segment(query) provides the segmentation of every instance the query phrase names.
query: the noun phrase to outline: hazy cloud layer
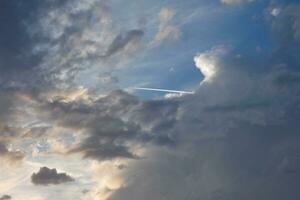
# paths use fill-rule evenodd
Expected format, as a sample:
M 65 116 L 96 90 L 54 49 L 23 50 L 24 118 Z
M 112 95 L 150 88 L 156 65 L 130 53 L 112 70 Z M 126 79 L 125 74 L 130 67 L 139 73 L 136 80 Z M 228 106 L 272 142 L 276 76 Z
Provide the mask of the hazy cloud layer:
M 159 30 L 156 35 L 154 40 L 156 44 L 157 43 L 160 43 L 164 41 L 173 40 L 177 40 L 180 38 L 181 34 L 179 28 L 172 24 L 172 20 L 176 13 L 175 12 L 173 9 L 167 8 L 165 7 L 160 10 L 159 17 Z

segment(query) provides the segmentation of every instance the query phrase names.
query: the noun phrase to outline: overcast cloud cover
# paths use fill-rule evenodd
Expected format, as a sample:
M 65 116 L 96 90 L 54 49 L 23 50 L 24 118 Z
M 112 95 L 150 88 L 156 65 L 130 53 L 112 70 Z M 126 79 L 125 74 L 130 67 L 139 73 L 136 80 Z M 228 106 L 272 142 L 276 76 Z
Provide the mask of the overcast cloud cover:
M 292 200 L 300 198 L 299 186 L 300 182 L 300 30 L 300 3 L 295 0 L 188 0 L 157 1 L 137 0 L 130 1 L 112 0 L 31 0 L 1 0 L 0 5 L 0 160 L 0 200 L 14 199 L 19 200 L 81 199 L 86 200 L 236 200 Z M 134 87 L 148 87 L 191 91 L 195 94 L 183 95 L 136 91 Z

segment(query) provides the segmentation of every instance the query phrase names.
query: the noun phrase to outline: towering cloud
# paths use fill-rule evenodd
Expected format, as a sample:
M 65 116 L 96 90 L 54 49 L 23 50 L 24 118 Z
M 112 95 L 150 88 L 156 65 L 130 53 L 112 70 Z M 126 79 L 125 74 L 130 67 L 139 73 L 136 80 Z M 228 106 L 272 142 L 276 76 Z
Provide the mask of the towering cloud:
M 197 68 L 200 70 L 204 77 L 204 81 L 208 82 L 212 80 L 217 73 L 223 69 L 219 69 L 219 66 L 217 66 L 222 64 L 219 62 L 220 57 L 225 54 L 226 50 L 222 47 L 218 47 L 216 48 L 201 54 L 199 54 L 194 57 L 194 61 Z

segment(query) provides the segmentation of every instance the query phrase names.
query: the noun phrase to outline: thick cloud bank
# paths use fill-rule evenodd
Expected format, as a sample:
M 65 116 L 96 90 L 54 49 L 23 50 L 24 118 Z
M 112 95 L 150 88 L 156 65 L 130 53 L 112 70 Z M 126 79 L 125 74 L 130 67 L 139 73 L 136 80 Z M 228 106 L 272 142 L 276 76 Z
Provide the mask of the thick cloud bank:
M 195 95 L 181 99 L 176 114 L 176 123 L 164 130 L 176 140 L 177 145 L 175 149 L 167 151 L 150 150 L 148 160 L 139 162 L 125 176 L 130 180 L 128 186 L 118 190 L 110 199 L 114 200 L 121 199 L 189 199 L 193 200 L 202 199 L 216 200 L 221 199 L 291 199 L 300 197 L 297 187 L 300 171 L 299 126 L 298 121 L 300 117 L 299 107 L 300 103 L 298 83 L 299 79 L 299 72 L 291 71 L 286 67 L 272 67 L 269 72 L 263 76 L 250 74 L 242 71 L 239 66 L 235 67 L 225 62 L 225 58 L 219 60 L 218 64 L 214 65 L 216 71 L 213 81 L 207 81 L 203 82 Z M 211 58 L 216 54 L 212 50 L 210 56 L 205 53 L 205 57 Z M 173 105 L 170 101 L 168 106 Z

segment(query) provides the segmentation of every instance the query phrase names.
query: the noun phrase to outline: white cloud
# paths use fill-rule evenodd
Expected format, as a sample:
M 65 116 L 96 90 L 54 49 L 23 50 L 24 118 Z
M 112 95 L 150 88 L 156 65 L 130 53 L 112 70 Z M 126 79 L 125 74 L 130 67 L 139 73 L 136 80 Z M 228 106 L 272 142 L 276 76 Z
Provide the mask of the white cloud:
M 219 62 L 220 56 L 225 55 L 223 54 L 227 51 L 222 47 L 219 47 L 203 53 L 201 53 L 199 54 L 194 57 L 194 61 L 197 68 L 200 70 L 204 77 L 204 82 L 208 82 L 212 81 L 215 76 L 218 72 L 220 70 L 218 65 L 220 64 Z
M 275 17 L 277 17 L 281 12 L 281 8 L 273 8 L 270 10 L 270 14 Z

